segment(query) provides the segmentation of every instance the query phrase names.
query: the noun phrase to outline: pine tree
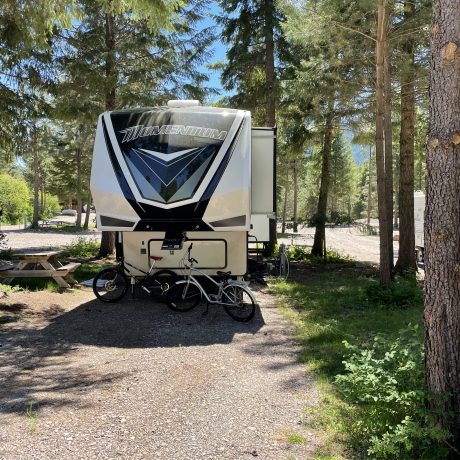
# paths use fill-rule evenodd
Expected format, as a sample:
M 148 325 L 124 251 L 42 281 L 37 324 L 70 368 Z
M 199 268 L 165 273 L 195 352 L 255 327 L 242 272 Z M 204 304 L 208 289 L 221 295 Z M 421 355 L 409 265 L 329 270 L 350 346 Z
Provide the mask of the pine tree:
M 427 143 L 427 172 L 425 222 L 425 355 L 426 381 L 428 390 L 436 396 L 432 402 L 443 426 L 452 433 L 452 444 L 456 451 L 451 453 L 451 458 L 457 458 L 460 451 L 460 272 L 460 191 L 458 179 L 460 175 L 460 81 L 460 9 L 457 0 L 434 0 L 431 33 L 430 120 Z

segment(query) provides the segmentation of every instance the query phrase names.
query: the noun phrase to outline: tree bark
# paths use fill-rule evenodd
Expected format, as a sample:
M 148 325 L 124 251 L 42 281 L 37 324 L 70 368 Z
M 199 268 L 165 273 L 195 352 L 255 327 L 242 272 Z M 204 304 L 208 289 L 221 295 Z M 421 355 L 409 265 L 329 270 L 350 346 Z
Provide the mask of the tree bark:
M 371 202 L 372 194 L 372 186 L 371 182 L 372 176 L 372 146 L 369 146 L 369 164 L 368 185 L 368 193 L 367 214 L 367 222 L 368 228 L 370 225 L 371 212 L 372 206 Z
M 385 175 L 385 153 L 384 130 L 385 106 L 385 81 L 384 62 L 386 42 L 386 0 L 380 0 L 378 8 L 378 18 L 376 48 L 376 154 L 377 184 L 379 227 L 380 255 L 380 282 L 387 286 L 391 281 L 391 264 L 389 254 L 389 241 L 388 243 L 389 228 L 387 208 L 387 199 Z
M 274 32 L 273 34 L 275 7 L 274 0 L 264 0 L 265 10 L 265 25 L 264 29 L 265 53 L 265 75 L 267 96 L 266 103 L 266 126 L 271 127 L 275 127 L 276 123 L 276 94 L 275 55 Z M 277 241 L 277 221 L 275 215 L 275 219 L 270 219 L 269 228 L 269 243 L 265 246 L 264 255 L 272 255 Z
M 34 189 L 33 202 L 33 216 L 32 220 L 31 227 L 35 229 L 39 227 L 39 206 L 40 184 L 40 161 L 38 149 L 37 132 L 36 128 L 33 126 L 32 133 L 33 164 Z
M 460 190 L 459 186 L 460 168 L 460 11 L 458 0 L 434 0 L 431 33 L 430 119 L 426 153 L 427 178 L 426 184 L 425 235 L 425 349 L 426 383 L 429 391 L 441 396 L 434 404 L 438 410 L 441 424 L 453 434 L 452 444 L 458 450 L 451 458 L 457 458 L 460 451 L 460 266 Z
M 393 216 L 394 212 L 393 199 L 393 160 L 392 143 L 393 139 L 392 130 L 392 106 L 391 83 L 390 58 L 390 53 L 388 41 L 389 14 L 387 10 L 385 24 L 384 57 L 384 125 L 385 151 L 385 192 L 386 200 L 387 226 L 388 238 L 387 242 L 388 248 L 388 256 L 390 267 L 390 271 L 391 277 L 393 272 L 394 266 L 393 231 Z
M 298 169 L 297 160 L 294 160 L 293 165 L 293 175 L 294 189 L 293 194 L 294 192 L 293 201 L 293 232 L 297 233 L 298 229 Z
M 91 209 L 90 211 L 91 205 L 91 193 L 88 193 L 88 195 L 86 201 L 86 211 L 84 223 L 83 228 L 83 230 L 88 230 L 90 217 Z
M 116 107 L 116 74 L 115 67 L 116 63 L 115 48 L 115 23 L 114 16 L 109 13 L 105 13 L 105 42 L 106 50 L 105 73 L 106 84 L 105 107 L 107 111 L 113 111 Z M 115 245 L 115 232 L 102 231 L 101 243 L 99 251 L 99 257 L 106 257 L 114 253 Z
M 284 200 L 283 204 L 282 223 L 282 228 L 281 233 L 284 234 L 286 229 L 286 217 L 287 211 L 288 191 L 289 167 L 289 163 L 287 160 L 286 163 L 285 168 L 286 172 L 285 181 Z
M 415 82 L 416 73 L 414 63 L 414 39 L 409 35 L 402 47 L 403 59 L 406 64 L 402 70 L 401 77 L 401 90 L 400 94 L 401 104 L 400 151 L 399 194 L 399 253 L 396 267 L 398 271 L 416 268 L 415 247 L 414 210 L 414 154 L 415 132 Z M 404 20 L 410 20 L 414 14 L 414 3 L 410 1 L 404 1 Z
M 273 30 L 274 22 L 274 15 L 275 11 L 274 0 L 264 0 L 265 6 L 265 72 L 267 97 L 266 104 L 266 126 L 270 127 L 274 127 L 276 123 L 276 99 L 275 76 L 275 51 Z
M 333 132 L 334 104 L 331 100 L 328 105 L 328 112 L 327 112 L 323 146 L 322 159 L 321 180 L 316 219 L 317 219 L 313 245 L 311 253 L 316 256 L 325 257 L 325 229 L 327 206 L 329 188 L 330 176 L 331 146 L 332 147 Z
M 75 152 L 76 156 L 77 180 L 76 182 L 77 186 L 76 195 L 77 193 L 77 212 L 76 227 L 81 229 L 82 215 L 82 205 L 83 207 L 81 189 L 82 184 L 81 175 L 82 177 L 81 168 L 81 148 L 77 147 Z

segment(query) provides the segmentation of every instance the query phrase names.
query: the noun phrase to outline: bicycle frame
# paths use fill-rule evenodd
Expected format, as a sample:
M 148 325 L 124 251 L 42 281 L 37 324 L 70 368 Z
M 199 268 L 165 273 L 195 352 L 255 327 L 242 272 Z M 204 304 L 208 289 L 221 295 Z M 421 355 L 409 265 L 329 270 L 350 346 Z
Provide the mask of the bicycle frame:
M 213 304 L 229 305 L 234 305 L 234 302 L 228 303 L 222 301 L 223 288 L 227 285 L 236 285 L 244 287 L 248 285 L 244 282 L 232 280 L 230 279 L 226 281 L 217 282 L 211 277 L 202 271 L 194 267 L 193 268 L 193 263 L 189 266 L 185 265 L 184 269 L 189 272 L 185 275 L 187 279 L 181 280 L 176 282 L 176 284 L 187 284 L 186 288 L 183 295 L 187 294 L 188 285 L 192 284 L 196 286 L 204 296 L 208 303 Z M 197 272 L 204 276 L 209 280 L 216 286 L 218 287 L 218 293 L 213 295 L 214 294 L 208 295 L 202 286 L 196 278 L 192 274 L 192 272 Z M 247 292 L 255 303 L 257 303 L 251 291 L 247 288 Z

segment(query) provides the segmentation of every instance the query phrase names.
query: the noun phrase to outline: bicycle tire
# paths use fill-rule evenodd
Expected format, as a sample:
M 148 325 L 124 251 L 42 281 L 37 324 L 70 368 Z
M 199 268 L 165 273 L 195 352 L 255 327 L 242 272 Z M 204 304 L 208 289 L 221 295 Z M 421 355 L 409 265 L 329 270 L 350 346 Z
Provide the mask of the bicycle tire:
M 93 279 L 93 292 L 99 300 L 109 303 L 115 302 L 121 299 L 127 292 L 129 285 L 127 277 L 116 268 L 108 268 L 99 272 Z
M 288 278 L 289 272 L 289 261 L 286 254 L 283 252 L 279 254 L 279 272 L 278 277 L 281 279 L 285 280 Z
M 176 283 L 177 279 L 177 274 L 170 270 L 164 269 L 156 272 L 150 276 L 146 279 L 141 282 L 150 292 L 150 296 L 158 300 L 164 300 L 169 289 Z
M 253 318 L 255 313 L 255 303 L 249 289 L 239 285 L 229 284 L 223 288 L 222 297 L 222 305 L 227 314 L 233 319 L 240 322 L 247 322 Z M 233 305 L 228 304 L 231 301 Z
M 172 286 L 168 291 L 166 297 L 166 303 L 169 308 L 174 311 L 179 312 L 184 312 L 189 311 L 196 307 L 200 303 L 202 299 L 202 293 L 200 289 L 194 284 L 190 283 L 180 283 Z

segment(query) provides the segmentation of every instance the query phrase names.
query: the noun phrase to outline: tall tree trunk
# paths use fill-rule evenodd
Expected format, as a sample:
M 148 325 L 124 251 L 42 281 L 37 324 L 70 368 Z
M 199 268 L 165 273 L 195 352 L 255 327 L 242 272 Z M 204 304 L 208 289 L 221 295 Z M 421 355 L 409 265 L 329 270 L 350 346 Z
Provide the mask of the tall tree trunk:
M 401 101 L 400 152 L 399 193 L 399 254 L 396 266 L 399 271 L 416 268 L 415 247 L 414 208 L 414 153 L 415 131 L 415 82 L 416 73 L 414 63 L 414 39 L 409 35 L 402 46 L 405 65 L 401 74 L 401 91 L 400 95 Z M 406 0 L 404 4 L 404 17 L 406 21 L 411 19 L 414 14 L 414 2 Z
M 109 13 L 105 13 L 105 42 L 106 50 L 105 73 L 106 84 L 105 107 L 106 111 L 113 111 L 116 107 L 116 72 L 115 67 L 116 63 L 115 48 L 115 23 L 114 16 Z M 101 243 L 99 251 L 99 257 L 105 257 L 113 253 L 115 248 L 115 232 L 102 231 Z
M 390 53 L 387 34 L 388 34 L 389 14 L 387 10 L 385 23 L 384 60 L 384 126 L 385 148 L 385 184 L 386 208 L 388 228 L 388 255 L 390 266 L 390 273 L 393 274 L 394 262 L 393 235 L 393 216 L 394 212 L 393 205 L 393 161 L 392 142 L 393 138 L 392 131 L 392 106 L 391 83 L 390 58 Z
M 38 147 L 37 135 L 37 131 L 34 126 L 32 133 L 33 164 L 34 187 L 33 204 L 33 216 L 32 220 L 31 227 L 35 229 L 39 227 L 39 205 L 40 183 L 40 161 Z
M 330 175 L 330 171 L 331 151 L 333 135 L 334 102 L 330 101 L 328 105 L 328 112 L 327 112 L 323 146 L 322 157 L 321 182 L 316 219 L 317 219 L 313 245 L 311 253 L 316 256 L 325 257 L 325 228 Z
M 368 227 L 370 226 L 370 222 L 372 206 L 371 202 L 372 196 L 372 182 L 371 184 L 372 176 L 372 146 L 369 146 L 369 164 L 368 185 L 368 193 L 367 214 L 367 223 Z
M 460 169 L 460 12 L 458 0 L 434 0 L 431 33 L 430 120 L 426 153 L 427 176 L 426 187 L 425 234 L 425 347 L 426 383 L 429 390 L 440 397 L 435 403 L 442 425 L 451 431 L 457 453 L 451 457 L 457 459 L 460 452 L 460 270 L 460 191 L 459 185 Z
M 269 127 L 274 127 L 276 123 L 276 99 L 275 76 L 275 52 L 273 31 L 274 23 L 274 17 L 275 11 L 274 0 L 264 0 L 265 6 L 265 72 L 267 97 L 266 104 L 266 125 Z
M 293 200 L 293 230 L 296 234 L 298 230 L 298 169 L 297 160 L 294 160 L 293 165 L 293 176 L 294 188 L 293 195 L 294 193 Z
M 75 152 L 76 156 L 77 178 L 77 212 L 76 227 L 81 229 L 82 215 L 82 207 L 83 205 L 82 200 L 82 196 L 81 192 L 82 184 L 81 175 L 82 177 L 81 168 L 81 148 L 77 147 Z
M 88 230 L 90 217 L 91 209 L 91 193 L 89 192 L 86 198 L 86 210 L 84 223 L 83 228 L 83 230 Z
M 286 216 L 287 212 L 288 192 L 288 185 L 289 173 L 289 163 L 290 162 L 286 161 L 285 168 L 286 173 L 285 178 L 284 203 L 283 201 L 282 223 L 282 228 L 281 233 L 284 234 L 286 229 Z
M 385 106 L 385 80 L 384 63 L 386 40 L 386 0 L 379 0 L 376 48 L 376 154 L 377 184 L 379 227 L 380 253 L 380 283 L 387 285 L 391 282 L 391 264 L 389 254 L 388 228 L 389 228 L 387 208 L 387 199 L 385 175 L 385 153 L 384 130 Z
M 276 91 L 275 60 L 275 48 L 273 31 L 275 18 L 275 7 L 274 0 L 264 0 L 265 8 L 265 25 L 264 29 L 265 51 L 265 73 L 267 97 L 266 104 L 266 126 L 273 127 L 276 125 Z M 277 242 L 277 234 L 276 227 L 277 223 L 276 219 L 270 219 L 269 235 L 270 241 L 264 252 L 267 255 L 272 254 Z

